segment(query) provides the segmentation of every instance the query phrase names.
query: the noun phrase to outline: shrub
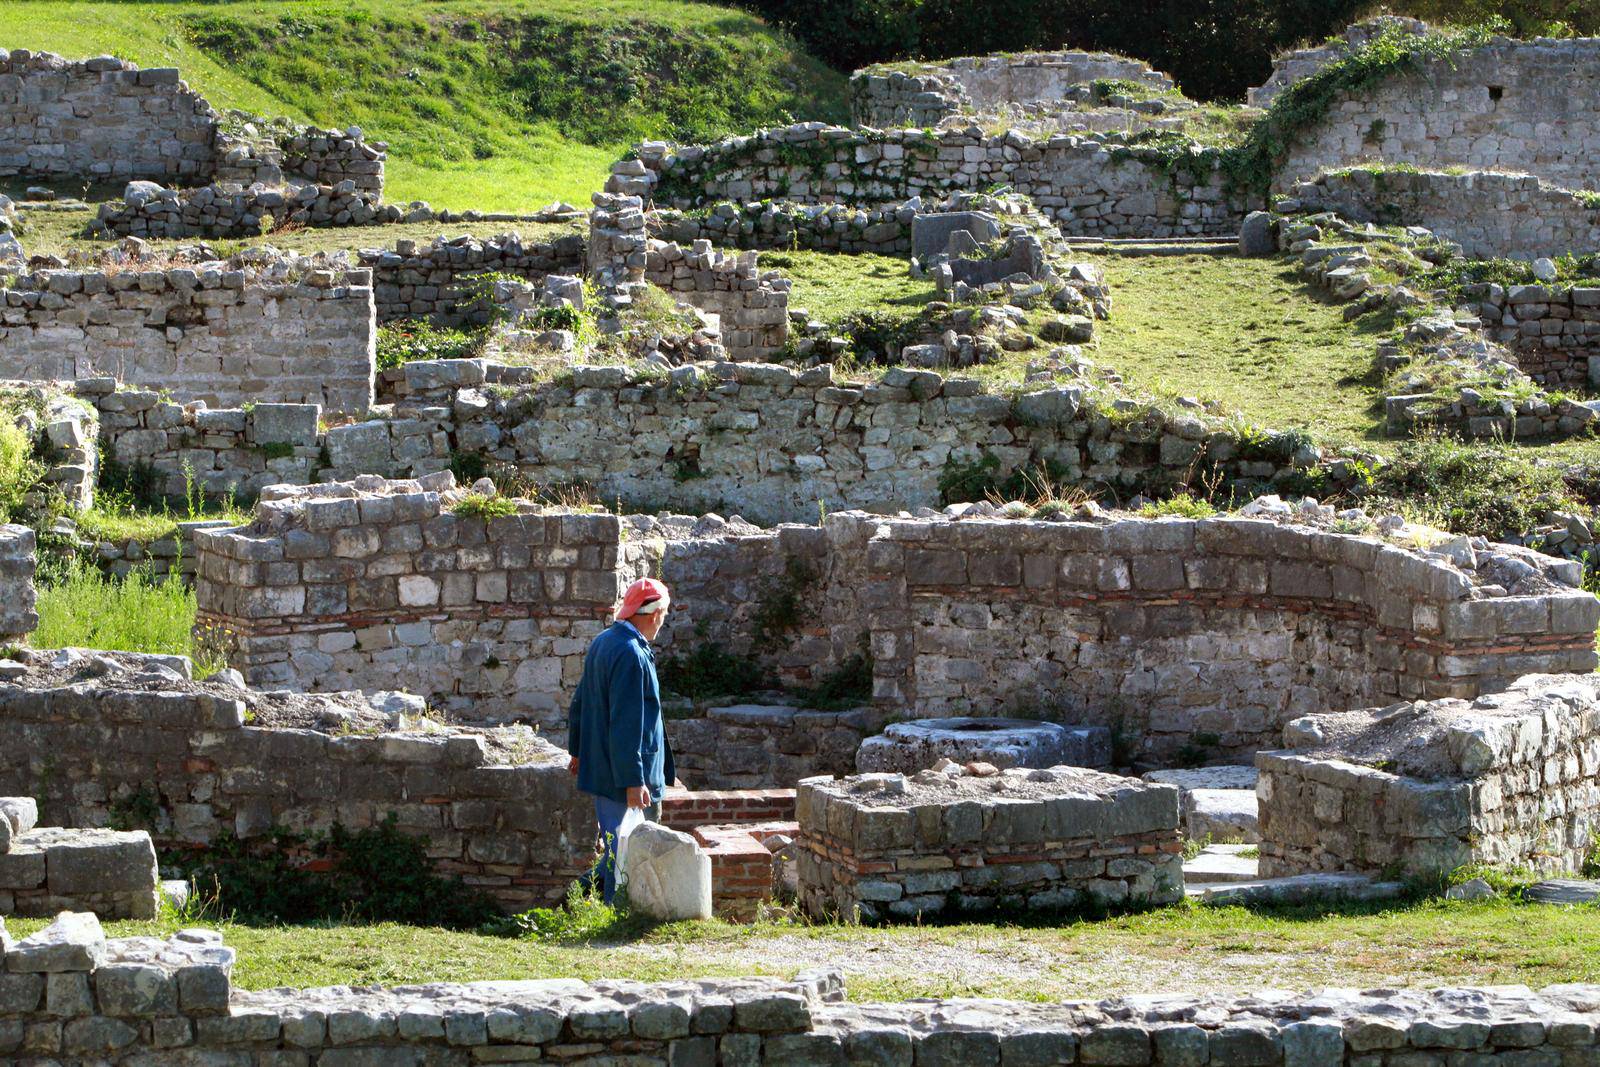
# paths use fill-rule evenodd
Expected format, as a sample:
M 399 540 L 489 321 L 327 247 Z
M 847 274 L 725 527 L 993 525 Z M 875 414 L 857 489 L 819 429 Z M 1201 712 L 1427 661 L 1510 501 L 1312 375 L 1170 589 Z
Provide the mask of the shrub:
M 1207 518 L 1216 514 L 1216 508 L 1208 501 L 1196 498 L 1185 492 L 1161 501 L 1145 505 L 1140 512 L 1142 517 L 1151 518 L 1167 516 L 1173 516 L 1194 519 Z
M 43 472 L 42 465 L 35 460 L 32 440 L 17 423 L 0 419 L 0 523 L 9 521 L 21 512 L 24 494 L 36 483 Z
M 663 658 L 660 664 L 660 683 L 665 690 L 692 698 L 748 695 L 770 687 L 768 675 L 752 657 L 733 653 L 719 642 L 704 640 L 704 628 L 697 628 L 697 643 L 684 655 Z
M 1497 538 L 1531 531 L 1549 510 L 1579 507 L 1569 496 L 1559 468 L 1538 464 L 1523 452 L 1502 443 L 1469 444 L 1442 435 L 1403 443 L 1394 460 L 1374 475 L 1373 492 L 1390 506 L 1410 511 L 1422 520 L 1455 533 Z
M 421 320 L 398 320 L 378 326 L 376 349 L 376 366 L 381 370 L 397 368 L 407 362 L 427 360 L 473 358 L 484 340 L 484 331 L 441 327 Z
M 473 492 L 466 495 L 452 506 L 451 511 L 456 515 L 486 519 L 515 515 L 518 511 L 518 503 L 510 498 L 498 495 L 487 495 Z

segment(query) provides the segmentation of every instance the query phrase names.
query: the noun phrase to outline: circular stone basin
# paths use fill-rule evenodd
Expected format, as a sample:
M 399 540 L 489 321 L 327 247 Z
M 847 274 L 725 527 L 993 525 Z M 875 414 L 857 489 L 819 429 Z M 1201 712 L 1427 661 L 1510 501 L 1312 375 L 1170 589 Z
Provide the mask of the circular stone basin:
M 1042 768 L 1061 765 L 1104 767 L 1110 764 L 1111 750 L 1109 731 L 1103 727 L 1069 727 L 1054 723 L 1006 718 L 957 717 L 913 720 L 891 724 L 881 734 L 866 739 L 856 752 L 857 771 L 912 773 L 930 767 L 943 757 L 959 763 L 988 762 L 1002 769 L 1015 767 Z

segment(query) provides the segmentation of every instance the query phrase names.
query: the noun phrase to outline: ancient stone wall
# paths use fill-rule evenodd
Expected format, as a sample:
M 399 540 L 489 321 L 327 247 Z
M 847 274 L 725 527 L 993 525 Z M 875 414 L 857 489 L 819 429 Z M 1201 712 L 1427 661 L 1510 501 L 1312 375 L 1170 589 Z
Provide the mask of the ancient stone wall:
M 0 292 L 0 377 L 34 380 L 72 380 L 105 376 L 166 391 L 179 400 L 202 400 L 214 405 L 273 402 L 320 404 L 330 412 L 363 413 L 372 402 L 375 330 L 370 273 L 363 270 L 346 270 L 293 259 L 263 264 L 259 269 L 221 262 L 143 271 L 128 269 L 101 271 L 46 270 L 20 275 Z
M 324 698 L 279 698 L 233 689 L 222 683 L 189 683 L 173 673 L 138 673 L 81 664 L 65 679 L 34 674 L 0 684 L 0 748 L 20 756 L 0 762 L 0 793 L 36 796 L 43 822 L 78 827 L 101 826 L 135 812 L 156 814 L 150 833 L 162 847 L 201 847 L 226 830 L 249 842 L 265 844 L 273 826 L 298 833 L 325 831 L 336 823 L 353 830 L 377 825 L 393 813 L 402 832 L 423 838 L 439 870 L 485 889 L 510 911 L 559 900 L 592 858 L 593 808 L 573 787 L 563 753 L 527 730 L 470 731 L 423 722 L 420 728 L 383 728 L 332 703 L 306 704 Z
M 1600 148 L 1600 105 L 1591 89 L 1600 74 L 1600 39 L 1540 39 L 1524 41 L 1496 38 L 1487 46 L 1436 59 L 1421 59 L 1416 69 L 1354 92 L 1340 92 L 1320 123 L 1301 133 L 1277 177 L 1281 189 L 1326 169 L 1371 159 L 1434 168 L 1457 165 L 1474 169 L 1530 173 L 1568 188 L 1582 189 L 1594 183 L 1593 157 Z
M 23 639 L 38 626 L 38 616 L 35 611 L 35 590 L 34 585 L 36 536 L 31 528 L 19 525 L 0 525 L 0 641 Z
M 215 115 L 205 100 L 185 85 L 174 68 L 140 68 L 109 56 L 70 62 L 52 54 L 0 49 L 0 176 L 91 178 L 103 182 L 147 177 L 167 181 L 191 181 L 209 175 L 217 163 L 214 143 Z
M 743 790 L 790 784 L 815 775 L 849 775 L 855 772 L 855 752 L 864 738 L 874 732 L 880 716 L 867 707 L 845 711 L 823 711 L 787 706 L 748 704 L 709 708 L 702 716 L 670 719 L 665 726 L 672 745 L 679 778 L 692 789 Z M 687 595 L 667 580 L 678 598 L 674 604 L 688 603 Z M 661 643 L 664 653 L 679 647 L 669 638 Z M 724 818 L 700 818 L 700 823 L 736 821 Z
M 638 158 L 616 164 L 608 190 L 653 199 L 658 205 L 687 209 L 718 200 L 788 199 L 804 203 L 838 202 L 867 208 L 899 203 L 912 198 L 1004 186 L 1033 200 L 1066 236 L 1155 237 L 1234 233 L 1247 205 L 1226 198 L 1218 174 L 1199 182 L 1186 170 L 1170 174 L 1142 159 L 1138 150 L 1064 134 L 1038 141 L 1016 132 L 991 137 L 975 129 L 852 131 L 809 122 L 707 145 L 673 149 L 654 141 L 639 146 Z
M 0 937 L 6 969 L 0 1006 L 0 1055 L 92 1061 L 122 1067 L 162 1062 L 315 1062 L 324 1066 L 562 1061 L 575 1051 L 674 1064 L 735 1063 L 753 1065 L 872 1063 L 1067 1065 L 1214 1063 L 1306 1067 L 1357 1060 L 1379 1064 L 1482 1056 L 1485 1061 L 1582 1062 L 1598 1052 L 1600 987 L 1565 983 L 1536 992 L 1516 986 L 1405 991 L 1328 989 L 1305 995 L 1104 1000 L 1053 1004 L 924 1000 L 901 1003 L 848 1003 L 837 972 L 806 972 L 789 981 L 774 978 L 714 979 L 654 984 L 616 981 L 532 980 L 374 988 L 241 990 L 231 982 L 236 955 L 213 931 L 184 930 L 167 938 L 106 939 L 94 916 L 69 913 L 51 927 L 23 940 Z
M 650 235 L 685 246 L 703 239 L 718 247 L 786 251 L 794 248 L 848 254 L 908 255 L 911 250 L 911 223 L 919 208 L 911 203 L 862 209 L 841 204 L 804 204 L 784 201 L 740 203 L 725 201 L 700 211 L 655 210 L 646 217 Z
M 1384 32 L 1424 33 L 1428 26 L 1419 20 L 1394 16 L 1380 16 L 1349 26 L 1340 37 L 1318 46 L 1290 51 L 1274 58 L 1272 74 L 1263 85 L 1248 90 L 1247 102 L 1251 107 L 1268 108 L 1278 94 L 1295 82 L 1314 73 L 1330 63 L 1349 55 L 1352 50 L 1365 45 Z
M 989 112 L 1008 104 L 1057 103 L 1072 89 L 1092 81 L 1110 79 L 1135 82 L 1159 90 L 1174 88 L 1170 78 L 1153 70 L 1145 62 L 1105 53 L 1064 51 L 960 57 L 933 64 L 920 64 L 910 71 L 875 66 L 856 71 L 850 81 L 852 123 L 879 128 L 930 127 L 966 114 Z
M 1528 175 L 1481 172 L 1463 174 L 1401 171 L 1359 167 L 1326 174 L 1295 186 L 1292 194 L 1307 211 L 1332 211 L 1353 222 L 1421 226 L 1462 245 L 1464 256 L 1475 259 L 1504 257 L 1527 260 L 1545 256 L 1587 252 L 1600 246 L 1600 199 L 1588 198 Z
M 991 909 L 1059 911 L 1093 905 L 1173 903 L 1183 896 L 1177 789 L 1080 768 L 1005 771 L 986 778 L 955 770 L 906 776 L 890 774 L 802 780 L 797 794 L 799 903 L 815 919 L 871 920 Z
M 1600 381 L 1600 287 L 1545 285 L 1502 286 L 1487 284 L 1468 291 L 1479 299 L 1477 307 L 1487 337 L 1507 347 L 1520 369 L 1548 388 L 1586 390 Z
M 283 227 L 359 226 L 394 221 L 384 216 L 378 194 L 359 190 L 351 179 L 334 185 L 300 182 L 282 188 L 216 183 L 195 189 L 129 187 L 122 200 L 102 203 L 92 227 L 104 236 L 133 236 L 142 238 L 233 237 L 253 238 Z
M 585 260 L 585 245 L 583 235 L 575 233 L 550 240 L 525 243 L 516 233 L 483 239 L 467 236 L 420 245 L 411 240 L 400 240 L 392 250 L 364 250 L 359 253 L 360 266 L 371 270 L 379 323 L 402 318 L 425 318 L 439 325 L 455 326 L 487 322 L 488 310 L 467 290 L 472 279 L 487 273 L 503 273 L 537 282 L 552 274 L 582 274 Z
M 159 907 L 156 855 L 148 832 L 92 828 L 37 827 L 37 805 L 32 797 L 0 797 L 0 913 L 45 918 L 64 910 L 92 912 L 105 919 L 154 919 Z
M 531 512 L 487 519 L 455 513 L 445 495 L 454 480 L 446 473 L 416 482 L 386 482 L 376 476 L 297 490 L 285 488 L 263 497 L 250 527 L 196 532 L 198 623 L 228 632 L 230 660 L 252 685 L 315 691 L 403 688 L 477 721 L 521 717 L 549 725 L 562 725 L 588 643 L 601 630 L 640 554 L 636 546 L 622 544 L 615 515 Z
M 1360 706 L 1391 698 L 1474 696 L 1484 687 L 1532 671 L 1590 671 L 1596 660 L 1591 632 L 1600 620 L 1600 600 L 1569 587 L 1538 596 L 1482 597 L 1464 572 L 1372 539 L 1327 533 L 1255 519 L 1228 518 L 1094 524 L 997 521 L 886 521 L 871 548 L 873 601 L 897 606 L 872 616 L 876 699 L 934 715 L 1002 713 L 1110 727 L 1147 759 L 1246 754 L 1275 745 L 1286 720 L 1321 709 Z

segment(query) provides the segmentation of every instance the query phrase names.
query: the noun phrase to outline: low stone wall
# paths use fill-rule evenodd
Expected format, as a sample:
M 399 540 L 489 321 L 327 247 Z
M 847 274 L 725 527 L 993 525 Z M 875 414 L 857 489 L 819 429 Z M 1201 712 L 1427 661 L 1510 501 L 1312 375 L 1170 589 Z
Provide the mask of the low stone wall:
M 352 191 L 370 195 L 372 202 L 378 200 L 383 192 L 387 146 L 384 142 L 367 142 L 360 127 L 349 127 L 343 130 L 300 126 L 280 120 L 266 122 L 235 112 L 216 134 L 218 161 L 214 174 L 217 182 L 250 185 L 282 186 L 286 177 L 303 179 L 326 188 L 348 182 Z
M 195 189 L 127 187 L 122 200 L 103 202 L 91 227 L 104 236 L 130 236 L 160 239 L 254 237 L 285 227 L 361 226 L 396 221 L 386 216 L 378 194 L 359 190 L 354 181 L 346 180 L 334 185 L 301 182 L 282 187 L 215 183 Z
M 1580 871 L 1597 844 L 1594 810 L 1600 801 L 1600 768 L 1593 755 L 1600 741 L 1600 686 L 1588 675 L 1524 678 L 1504 690 L 1472 701 L 1446 700 L 1310 718 L 1291 723 L 1284 735 L 1291 749 L 1257 754 L 1261 871 L 1267 877 L 1323 870 L 1402 871 L 1418 875 L 1440 875 L 1472 863 L 1526 867 L 1545 872 Z
M 131 269 L 96 271 L 43 270 L 19 276 L 0 292 L 0 377 L 30 380 L 65 381 L 109 375 L 122 382 L 165 390 L 180 401 L 203 400 L 212 405 L 279 402 L 320 404 L 328 411 L 362 414 L 372 402 L 375 329 L 370 275 L 364 270 L 345 270 L 291 258 L 254 267 L 221 262 L 146 271 Z
M 120 1067 L 169 1062 L 315 1061 L 324 1067 L 394 1064 L 559 1061 L 574 1052 L 681 1064 L 734 1063 L 754 1065 L 872 1063 L 1063 1065 L 1233 1063 L 1277 1067 L 1317 1067 L 1350 1059 L 1385 1064 L 1478 1056 L 1513 1061 L 1581 1062 L 1597 1053 L 1600 986 L 1551 985 L 1538 993 L 1516 986 L 1405 991 L 1328 989 L 1305 995 L 1134 998 L 1052 1004 L 926 1000 L 901 1003 L 845 1003 L 843 982 L 836 972 L 807 972 L 790 981 L 770 978 L 714 979 L 656 984 L 561 979 L 369 988 L 237 990 L 231 982 L 235 953 L 213 932 L 187 929 L 164 941 L 148 938 L 106 940 L 94 917 L 70 914 L 44 932 L 4 944 L 7 998 L 0 1006 L 0 1055 L 88 1059 Z
M 0 913 L 34 917 L 52 916 L 61 911 L 88 911 L 107 919 L 154 919 L 159 909 L 156 856 L 149 834 L 144 831 L 125 832 L 103 829 L 37 828 L 37 807 L 33 799 L 0 797 Z
M 36 536 L 31 528 L 19 525 L 0 525 L 0 641 L 19 640 L 33 632 L 39 621 L 35 608 L 35 591 L 34 587 Z
M 426 318 L 438 325 L 457 326 L 487 321 L 488 312 L 465 291 L 473 278 L 489 273 L 503 273 L 537 282 L 551 274 L 582 275 L 585 261 L 584 235 L 575 233 L 551 240 L 525 244 L 516 233 L 481 239 L 469 235 L 448 240 L 441 238 L 426 246 L 407 240 L 397 242 L 393 250 L 366 249 L 358 253 L 361 267 L 371 270 L 379 323 L 405 318 Z
M 741 203 L 725 201 L 699 211 L 656 210 L 646 216 L 650 235 L 685 246 L 704 239 L 716 246 L 778 251 L 801 249 L 848 254 L 908 255 L 911 251 L 911 221 L 920 209 L 910 203 L 862 209 L 841 204 L 810 205 L 786 201 Z
M 593 805 L 575 790 L 563 752 L 526 729 L 466 730 L 423 721 L 416 727 L 390 727 L 359 698 L 291 697 L 236 690 L 218 681 L 191 683 L 165 666 L 171 657 L 144 658 L 100 653 L 77 657 L 63 674 L 47 671 L 42 652 L 24 677 L 0 681 L 0 748 L 21 757 L 0 762 L 0 793 L 35 795 L 45 822 L 86 828 L 153 812 L 152 837 L 165 848 L 209 845 L 225 829 L 254 847 L 271 847 L 274 826 L 296 833 L 372 827 L 393 814 L 402 833 L 422 837 L 438 869 L 482 888 L 511 912 L 558 901 L 593 858 Z
M 57 178 L 69 177 L 108 181 L 132 178 L 193 179 L 210 173 L 217 163 L 213 135 L 216 118 L 207 102 L 180 80 L 174 68 L 144 69 L 109 56 L 71 62 L 49 53 L 0 49 L 0 176 Z
M 1590 251 L 1600 246 L 1600 200 L 1558 187 L 1529 175 L 1483 172 L 1464 173 L 1416 172 L 1358 167 L 1329 173 L 1295 186 L 1291 194 L 1308 211 L 1333 211 L 1351 221 L 1424 227 L 1462 246 L 1465 257 L 1529 259 Z
M 777 272 L 760 272 L 755 252 L 732 255 L 714 249 L 709 240 L 696 240 L 687 252 L 674 242 L 659 242 L 648 235 L 642 203 L 637 197 L 596 195 L 596 210 L 591 213 L 588 255 L 590 273 L 615 283 L 646 281 L 668 292 L 676 300 L 720 317 L 721 341 L 735 361 L 760 361 L 783 351 L 787 338 L 790 281 Z
M 707 145 L 675 148 L 649 141 L 638 147 L 638 158 L 614 165 L 609 192 L 641 196 L 663 206 L 689 209 L 714 201 L 792 200 L 807 203 L 838 202 L 867 208 L 895 204 L 917 196 L 934 197 L 1001 186 L 1028 197 L 1068 236 L 1161 237 L 1235 233 L 1248 205 L 1225 197 L 1218 173 L 1199 180 L 1186 170 L 1167 174 L 1138 150 L 1064 134 L 1037 141 L 1015 131 L 992 137 L 976 129 L 854 131 L 810 122 Z
M 855 771 L 855 752 L 864 738 L 872 733 L 878 716 L 866 708 L 840 712 L 767 705 L 737 705 L 708 708 L 703 717 L 669 720 L 666 725 L 680 778 L 693 789 L 748 790 L 772 785 L 785 786 L 816 775 L 848 775 Z M 689 596 L 668 583 L 682 604 Z M 736 821 L 707 817 L 700 822 Z
M 1575 287 L 1552 285 L 1499 286 L 1487 284 L 1469 288 L 1469 298 L 1477 298 L 1477 308 L 1487 338 L 1505 346 L 1512 354 L 1519 369 L 1550 389 L 1586 389 L 1600 383 L 1600 287 Z M 1600 239 L 1589 247 L 1600 247 Z
M 452 512 L 452 478 L 447 472 L 417 481 L 386 482 L 377 476 L 296 490 L 285 487 L 263 498 L 250 527 L 196 532 L 198 624 L 228 633 L 230 661 L 250 684 L 313 691 L 404 688 L 474 720 L 521 717 L 552 726 L 561 724 L 589 642 L 604 625 L 640 556 L 637 546 L 622 544 L 617 517 L 607 514 L 542 513 L 535 509 L 490 520 Z
M 896 607 L 872 617 L 875 698 L 889 706 L 916 708 L 921 715 L 1001 714 L 1108 726 L 1142 757 L 1168 761 L 1193 751 L 1207 759 L 1273 747 L 1288 719 L 1326 708 L 1348 708 L 1396 698 L 1475 696 L 1484 687 L 1533 671 L 1591 671 L 1596 661 L 1592 631 L 1600 620 L 1600 599 L 1561 585 L 1542 595 L 1486 597 L 1465 572 L 1383 542 L 1255 519 L 1227 517 L 1201 520 L 1129 520 L 1103 524 L 992 521 L 885 521 L 871 546 L 870 601 Z
M 963 57 L 918 65 L 911 72 L 878 65 L 855 71 L 850 80 L 852 122 L 859 126 L 884 127 L 930 127 L 965 114 L 990 112 L 1005 105 L 1059 102 L 1073 88 L 1095 80 L 1110 79 L 1135 82 L 1159 90 L 1173 89 L 1172 80 L 1141 61 L 1107 53 L 1062 51 Z
M 800 905 L 815 919 L 873 920 L 992 909 L 1064 910 L 1088 905 L 1174 903 L 1183 896 L 1177 789 L 1083 769 L 1008 771 L 984 777 L 953 770 L 921 773 L 912 778 L 890 774 L 801 781 L 797 798 Z

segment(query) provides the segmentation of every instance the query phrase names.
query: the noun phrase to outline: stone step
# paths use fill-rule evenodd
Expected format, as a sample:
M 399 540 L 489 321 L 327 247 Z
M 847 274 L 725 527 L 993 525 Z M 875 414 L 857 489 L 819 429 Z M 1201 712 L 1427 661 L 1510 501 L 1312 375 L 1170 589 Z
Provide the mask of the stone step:
M 1183 864 L 1185 885 L 1190 887 L 1223 883 L 1259 882 L 1258 860 L 1253 846 L 1241 844 L 1225 844 L 1205 847 L 1199 855 Z M 1246 856 L 1241 854 L 1248 851 L 1250 855 Z
M 1320 872 L 1293 876 L 1217 885 L 1202 884 L 1186 888 L 1186 895 L 1205 904 L 1220 905 L 1264 903 L 1289 903 L 1320 899 L 1343 900 L 1373 900 L 1394 898 L 1406 892 L 1405 883 L 1395 881 L 1378 881 L 1366 875 L 1352 872 Z

